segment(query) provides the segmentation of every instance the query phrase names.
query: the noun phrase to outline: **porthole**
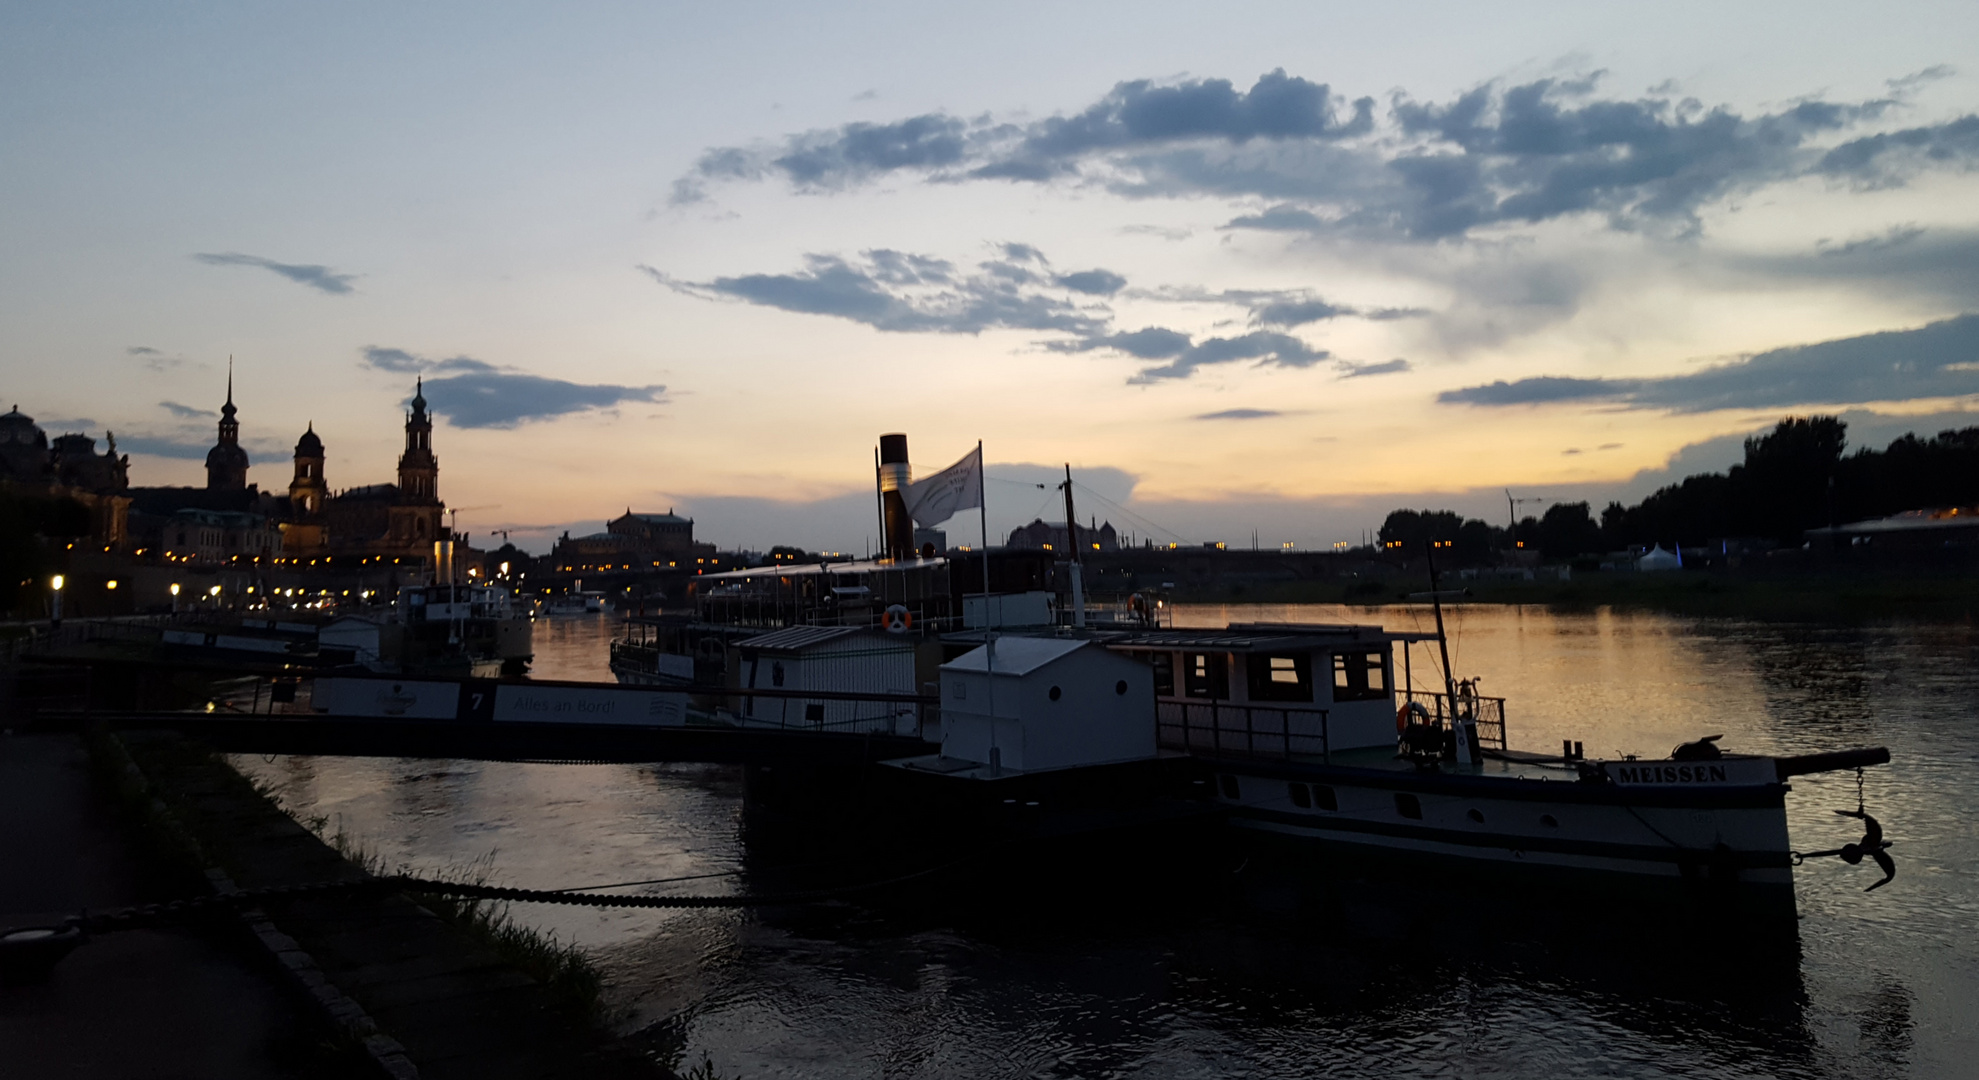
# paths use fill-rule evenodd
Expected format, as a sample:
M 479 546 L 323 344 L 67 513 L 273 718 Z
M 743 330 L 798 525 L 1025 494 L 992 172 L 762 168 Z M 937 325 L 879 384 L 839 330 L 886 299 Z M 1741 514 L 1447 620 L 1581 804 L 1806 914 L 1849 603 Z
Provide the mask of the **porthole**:
M 1334 789 L 1328 785 L 1312 784 L 1310 788 L 1311 797 L 1314 804 L 1317 808 L 1328 811 L 1338 811 L 1338 804 Z
M 1049 688 L 1048 697 L 1051 701 L 1057 701 L 1061 699 L 1062 695 L 1062 689 L 1058 686 L 1054 685 Z
M 1483 824 L 1485 820 L 1485 815 L 1479 810 L 1474 808 L 1467 811 L 1467 817 L 1473 822 L 1479 824 Z
M 1414 820 L 1421 820 L 1423 816 L 1420 801 L 1416 795 L 1407 793 L 1396 793 L 1395 802 L 1398 813 L 1403 817 Z
M 1548 814 L 1542 814 L 1539 819 L 1541 825 L 1548 828 L 1559 828 L 1559 821 L 1552 815 Z
M 1115 691 L 1117 695 L 1123 696 L 1127 693 L 1129 688 L 1126 681 L 1121 680 L 1116 682 Z
M 1240 796 L 1239 787 L 1237 777 L 1226 774 L 1219 777 L 1222 794 L 1226 799 L 1237 800 Z
M 1301 783 L 1289 783 L 1288 788 L 1291 801 L 1298 808 L 1310 808 L 1312 804 L 1311 795 L 1306 785 Z

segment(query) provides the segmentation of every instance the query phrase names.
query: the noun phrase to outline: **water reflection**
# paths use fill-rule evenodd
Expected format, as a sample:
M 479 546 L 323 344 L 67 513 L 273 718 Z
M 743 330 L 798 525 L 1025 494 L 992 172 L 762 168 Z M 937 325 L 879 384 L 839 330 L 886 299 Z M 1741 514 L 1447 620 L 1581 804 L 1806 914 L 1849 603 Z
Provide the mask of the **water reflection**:
M 1508 698 L 1513 745 L 1541 749 L 1582 738 L 1592 754 L 1665 754 L 1675 743 L 1722 731 L 1729 749 L 1793 754 L 1885 743 L 1895 761 L 1868 773 L 1862 794 L 1894 838 L 1902 874 L 1888 889 L 1862 893 L 1879 874 L 1826 859 L 1798 870 L 1799 930 L 1773 942 L 1662 920 L 1638 907 L 1499 896 L 1365 879 L 1288 892 L 1266 867 L 1222 865 L 1196 889 L 1064 894 L 1043 880 L 969 904 L 835 904 L 763 911 L 604 912 L 518 908 L 518 914 L 590 949 L 607 972 L 624 1027 L 658 1050 L 707 1051 L 725 1075 L 1033 1076 L 1536 1075 L 1856 1077 L 1968 1075 L 1979 1048 L 1970 1002 L 1979 999 L 1979 847 L 1967 811 L 1979 782 L 1979 739 L 1969 717 L 1979 694 L 1979 637 L 1970 625 L 1789 626 L 1632 613 L 1458 607 L 1451 614 L 1454 666 Z M 774 880 L 739 838 L 740 778 L 727 768 L 246 759 L 302 813 L 332 815 L 392 860 L 431 869 L 490 856 L 506 882 L 545 886 L 738 870 Z M 1835 847 L 1861 831 L 1831 811 L 1856 806 L 1853 774 L 1797 777 L 1788 807 L 1797 847 Z M 608 617 L 539 622 L 536 672 L 546 677 L 603 678 Z M 1377 621 L 1402 630 L 1428 627 L 1426 609 L 1202 607 L 1179 612 L 1189 625 L 1246 621 Z M 754 886 L 741 877 L 690 883 L 690 892 Z M 1418 649 L 1416 681 L 1441 679 Z

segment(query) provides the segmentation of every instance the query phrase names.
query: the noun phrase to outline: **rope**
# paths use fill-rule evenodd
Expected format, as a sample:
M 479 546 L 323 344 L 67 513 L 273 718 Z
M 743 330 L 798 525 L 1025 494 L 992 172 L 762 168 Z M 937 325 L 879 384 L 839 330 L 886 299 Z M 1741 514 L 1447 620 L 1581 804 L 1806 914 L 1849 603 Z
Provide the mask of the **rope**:
M 437 880 L 403 875 L 260 888 L 143 905 L 97 914 L 81 913 L 66 923 L 91 934 L 174 925 L 215 913 L 230 913 L 267 902 L 328 897 L 361 898 L 403 892 L 477 900 L 556 904 L 600 908 L 662 909 L 706 909 L 759 907 L 809 903 L 902 884 L 952 868 L 960 860 L 886 879 L 836 887 L 742 896 L 615 896 L 591 894 L 574 889 L 545 890 Z M 588 887 L 592 889 L 618 887 L 629 883 Z

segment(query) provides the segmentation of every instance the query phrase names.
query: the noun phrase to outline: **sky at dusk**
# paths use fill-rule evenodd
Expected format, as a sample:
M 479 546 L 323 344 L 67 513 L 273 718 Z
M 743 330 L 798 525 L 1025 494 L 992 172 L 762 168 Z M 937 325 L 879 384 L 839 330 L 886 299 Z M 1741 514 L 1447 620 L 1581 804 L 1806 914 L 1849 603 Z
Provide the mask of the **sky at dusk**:
M 1358 537 L 1396 506 L 1446 506 L 1503 522 L 1506 496 L 1631 501 L 1673 478 L 1735 461 L 1742 438 L 1788 414 L 1843 413 L 1857 446 L 1979 422 L 1979 9 L 1966 4 L 1143 4 L 533 5 L 8 4 L 0 10 L 0 392 L 54 434 L 114 432 L 137 485 L 200 483 L 231 355 L 251 482 L 286 490 L 293 442 L 313 421 L 333 489 L 392 480 L 404 403 L 424 377 L 444 497 L 479 545 L 497 528 L 532 550 L 630 508 L 694 515 L 698 536 L 731 547 L 865 548 L 874 527 L 871 450 L 880 432 L 906 431 L 920 473 L 986 444 L 992 530 L 1062 515 L 1045 484 L 1069 461 L 1090 514 L 1152 540 L 1319 547 Z

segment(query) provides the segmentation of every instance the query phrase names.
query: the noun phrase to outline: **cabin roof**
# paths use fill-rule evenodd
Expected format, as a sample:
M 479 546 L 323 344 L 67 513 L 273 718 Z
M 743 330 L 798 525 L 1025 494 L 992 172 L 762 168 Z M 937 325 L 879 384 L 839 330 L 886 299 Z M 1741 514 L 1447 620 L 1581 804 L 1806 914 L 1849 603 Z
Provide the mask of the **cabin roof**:
M 1106 638 L 1104 644 L 1113 649 L 1156 651 L 1188 649 L 1240 652 L 1289 652 L 1334 649 L 1344 646 L 1435 640 L 1433 632 L 1391 631 L 1375 625 L 1337 624 L 1234 623 L 1223 629 L 1205 628 L 1173 628 L 1127 632 Z
M 1087 639 L 1077 638 L 1002 636 L 994 640 L 995 656 L 993 666 L 989 662 L 989 646 L 979 647 L 942 665 L 945 670 L 988 673 L 999 676 L 1021 677 L 1039 669 L 1091 643 Z
M 736 643 L 736 647 L 753 651 L 796 652 L 822 644 L 862 635 L 866 637 L 897 641 L 903 649 L 912 649 L 911 642 L 893 635 L 876 633 L 867 626 L 793 626 L 748 638 Z

